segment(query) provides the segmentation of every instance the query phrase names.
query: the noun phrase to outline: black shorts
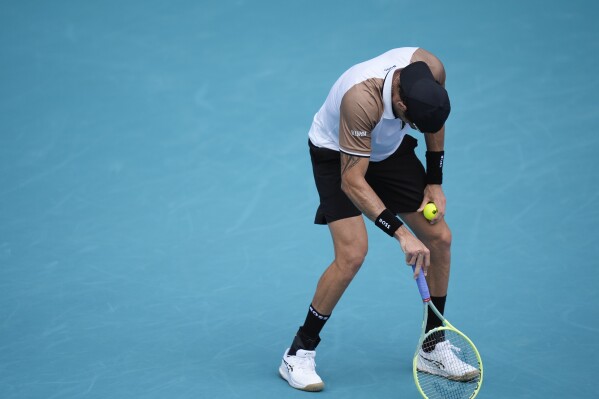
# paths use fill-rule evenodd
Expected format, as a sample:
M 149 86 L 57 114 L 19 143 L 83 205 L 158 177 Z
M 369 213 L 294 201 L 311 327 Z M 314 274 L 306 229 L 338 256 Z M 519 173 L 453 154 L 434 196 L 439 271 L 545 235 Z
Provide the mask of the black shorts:
M 395 214 L 415 211 L 420 207 L 426 182 L 426 171 L 414 151 L 417 146 L 417 141 L 413 136 L 406 135 L 398 149 L 388 158 L 379 162 L 370 162 L 366 175 L 366 180 L 388 209 Z M 338 151 L 317 147 L 309 141 L 310 153 L 315 182 L 320 198 L 320 204 L 317 210 L 314 223 L 319 224 L 326 224 L 341 219 L 357 216 L 361 213 L 341 189 L 340 155 Z

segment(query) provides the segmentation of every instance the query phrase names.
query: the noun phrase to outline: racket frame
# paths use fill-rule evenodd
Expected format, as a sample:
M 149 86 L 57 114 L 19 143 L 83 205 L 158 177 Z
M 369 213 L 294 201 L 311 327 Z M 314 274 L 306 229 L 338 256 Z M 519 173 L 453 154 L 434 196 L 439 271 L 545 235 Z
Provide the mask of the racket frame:
M 476 388 L 472 394 L 468 399 L 474 399 L 478 394 L 482 386 L 484 371 L 482 359 L 478 350 L 470 338 L 452 325 L 438 310 L 431 301 L 427 283 L 423 272 L 421 271 L 416 281 L 424 304 L 422 327 L 420 337 L 418 342 L 413 360 L 413 377 L 418 390 L 423 397 L 427 399 L 429 398 L 423 391 L 419 383 L 418 376 L 417 364 L 420 348 L 428 336 L 440 331 L 452 331 L 464 338 L 473 349 L 477 360 L 480 372 Z M 427 333 L 426 327 L 429 309 L 441 320 L 443 326 L 432 329 Z

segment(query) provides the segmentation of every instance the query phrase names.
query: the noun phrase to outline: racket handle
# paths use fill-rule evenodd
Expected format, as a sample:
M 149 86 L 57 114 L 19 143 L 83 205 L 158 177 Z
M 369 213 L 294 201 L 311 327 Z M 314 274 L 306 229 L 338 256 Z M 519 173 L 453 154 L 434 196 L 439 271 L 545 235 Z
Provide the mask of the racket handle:
M 421 268 L 421 270 L 416 281 L 418 288 L 419 291 L 422 298 L 423 302 L 427 302 L 430 301 L 430 295 L 429 290 L 424 274 L 423 270 Z M 414 264 L 412 268 L 414 272 L 416 267 Z

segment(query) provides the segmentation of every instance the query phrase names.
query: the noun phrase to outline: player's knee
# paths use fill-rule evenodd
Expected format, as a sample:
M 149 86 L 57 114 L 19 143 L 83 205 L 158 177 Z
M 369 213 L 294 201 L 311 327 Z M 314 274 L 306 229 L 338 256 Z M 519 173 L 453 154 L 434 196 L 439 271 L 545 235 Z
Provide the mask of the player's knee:
M 432 247 L 439 249 L 449 250 L 451 246 L 452 240 L 452 235 L 451 231 L 448 226 L 440 230 L 435 232 L 435 234 L 431 237 L 431 241 Z
M 367 245 L 356 245 L 339 252 L 336 258 L 336 262 L 343 272 L 348 278 L 353 278 L 359 270 L 364 262 L 367 254 Z

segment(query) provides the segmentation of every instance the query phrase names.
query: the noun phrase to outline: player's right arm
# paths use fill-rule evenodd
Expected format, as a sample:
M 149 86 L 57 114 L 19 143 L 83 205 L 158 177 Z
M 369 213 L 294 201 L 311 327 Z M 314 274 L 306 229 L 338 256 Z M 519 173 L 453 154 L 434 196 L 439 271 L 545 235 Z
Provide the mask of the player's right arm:
M 369 158 L 352 155 L 341 152 L 341 187 L 344 192 L 357 208 L 361 210 L 370 220 L 375 221 L 377 217 L 385 210 L 385 206 L 378 196 L 366 181 L 365 177 L 369 162 Z M 399 242 L 402 250 L 405 254 L 406 264 L 411 265 L 416 265 L 415 278 L 423 267 L 426 275 L 430 262 L 430 252 L 423 243 L 419 240 L 403 225 L 395 231 L 394 236 Z
M 386 208 L 382 201 L 367 182 L 365 176 L 369 165 L 371 149 L 371 133 L 382 115 L 383 109 L 382 100 L 378 94 L 379 87 L 370 80 L 356 85 L 346 92 L 340 105 L 339 143 L 341 158 L 341 187 L 344 192 L 357 208 L 372 221 L 376 221 Z M 414 236 L 405 226 L 401 225 L 394 233 L 394 237 L 398 240 L 406 258 L 406 263 L 410 265 L 417 265 L 415 278 L 423 266 L 427 270 L 430 263 L 430 252 L 423 243 Z
M 371 148 L 371 133 L 382 115 L 383 109 L 382 101 L 378 95 L 372 94 L 381 88 L 369 85 L 373 82 L 365 82 L 355 86 L 346 92 L 341 102 L 340 111 L 339 140 L 341 159 L 341 187 L 344 192 L 357 208 L 372 221 L 376 221 L 386 208 L 382 201 L 367 182 L 365 176 L 369 165 Z M 406 263 L 410 265 L 416 265 L 415 278 L 423 267 L 426 272 L 430 263 L 430 252 L 423 243 L 408 230 L 405 225 L 401 225 L 394 233 L 394 237 L 398 240 L 405 255 Z

